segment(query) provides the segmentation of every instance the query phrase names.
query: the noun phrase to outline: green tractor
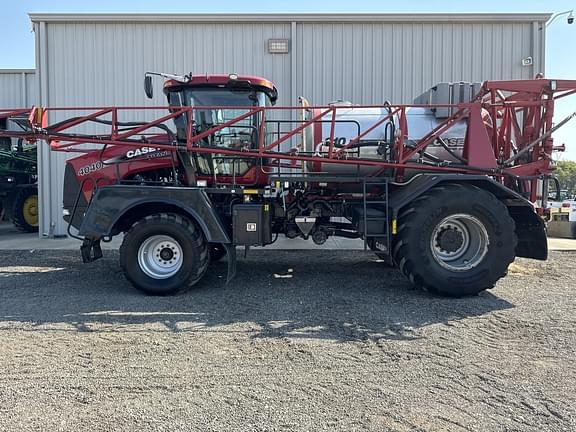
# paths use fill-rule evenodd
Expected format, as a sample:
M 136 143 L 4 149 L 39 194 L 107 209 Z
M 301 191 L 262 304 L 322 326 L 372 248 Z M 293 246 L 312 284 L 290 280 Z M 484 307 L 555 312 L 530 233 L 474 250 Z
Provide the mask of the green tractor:
M 37 175 L 37 150 L 36 145 L 24 144 L 22 139 L 15 142 L 11 138 L 0 137 L 0 215 L 4 215 L 11 219 L 16 227 L 25 232 L 38 232 L 38 198 Z

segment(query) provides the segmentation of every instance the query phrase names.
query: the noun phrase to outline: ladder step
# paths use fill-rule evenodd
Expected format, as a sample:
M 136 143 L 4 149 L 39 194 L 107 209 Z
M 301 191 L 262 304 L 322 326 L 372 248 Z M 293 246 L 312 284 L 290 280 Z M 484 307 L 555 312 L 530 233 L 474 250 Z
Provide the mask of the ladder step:
M 378 238 L 382 244 L 381 252 L 389 253 L 390 245 L 390 228 L 389 224 L 390 220 L 389 204 L 388 195 L 389 179 L 375 178 L 365 178 L 363 181 L 363 214 L 361 214 L 364 224 L 364 248 L 367 249 L 367 243 L 370 238 Z M 376 196 L 372 199 L 368 194 L 369 188 L 378 188 L 382 191 L 382 195 Z M 372 232 L 369 228 L 376 228 L 378 232 Z M 370 227 L 371 224 L 376 226 Z

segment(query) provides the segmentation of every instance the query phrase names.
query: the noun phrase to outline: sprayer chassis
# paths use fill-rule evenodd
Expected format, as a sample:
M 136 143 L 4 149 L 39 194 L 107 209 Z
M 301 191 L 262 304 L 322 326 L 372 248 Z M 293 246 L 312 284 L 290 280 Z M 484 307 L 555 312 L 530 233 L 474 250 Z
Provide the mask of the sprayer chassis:
M 54 151 L 86 153 L 94 165 L 94 172 L 79 178 L 74 166 L 68 163 L 66 176 L 77 180 L 66 184 L 64 209 L 71 226 L 77 227 L 84 261 L 88 262 L 101 257 L 100 242 L 124 232 L 120 261 L 128 279 L 138 288 L 153 294 L 171 294 L 200 280 L 211 260 L 219 259 L 227 251 L 230 280 L 235 272 L 236 246 L 264 246 L 273 242 L 277 236 L 312 238 L 319 245 L 332 235 L 363 239 L 365 244 L 387 260 L 396 263 L 413 284 L 454 297 L 474 293 L 493 286 L 516 256 L 546 259 L 547 250 L 544 224 L 532 205 L 542 199 L 542 182 L 553 170 L 552 120 L 554 99 L 575 93 L 576 81 L 540 80 L 486 82 L 473 103 L 435 106 L 451 108 L 453 114 L 424 136 L 410 142 L 406 112 L 412 105 L 386 105 L 389 114 L 339 148 L 334 145 L 336 106 L 308 107 L 236 107 L 245 113 L 201 132 L 194 127 L 194 106 L 169 106 L 169 114 L 128 128 L 119 120 L 127 111 L 160 109 L 147 107 L 74 108 L 89 113 L 50 125 L 47 116 L 67 110 L 59 108 L 34 108 L 26 112 L 31 126 L 20 137 L 46 140 Z M 426 149 L 459 121 L 467 122 L 461 163 L 431 162 L 424 157 Z M 399 125 L 397 133 L 386 143 L 382 159 L 350 158 L 348 151 L 361 143 L 367 132 L 392 119 Z M 195 157 L 212 154 L 215 159 L 253 160 L 253 169 L 248 175 L 205 178 L 198 174 Z M 258 132 L 249 147 L 225 148 L 205 145 L 208 138 L 249 118 L 258 120 Z M 281 147 L 326 116 L 333 118 L 326 152 L 310 154 L 297 145 L 285 150 Z M 108 167 L 104 156 L 110 151 L 131 152 L 130 169 L 142 165 L 141 172 L 161 168 L 174 173 L 158 181 L 133 177 L 128 181 L 118 163 L 113 163 L 116 176 L 102 174 Z M 317 113 L 274 139 L 266 139 L 265 129 L 271 111 L 313 112 Z M 306 171 L 307 163 L 325 163 L 377 167 L 370 177 L 330 176 Z M 175 139 L 158 133 L 170 120 L 188 119 L 185 136 Z M 77 127 L 96 121 L 106 124 L 109 131 L 95 135 L 72 133 Z M 99 152 L 82 146 L 87 143 L 100 145 Z M 420 173 L 407 180 L 406 172 L 413 169 Z M 205 110 L 222 107 L 201 107 Z

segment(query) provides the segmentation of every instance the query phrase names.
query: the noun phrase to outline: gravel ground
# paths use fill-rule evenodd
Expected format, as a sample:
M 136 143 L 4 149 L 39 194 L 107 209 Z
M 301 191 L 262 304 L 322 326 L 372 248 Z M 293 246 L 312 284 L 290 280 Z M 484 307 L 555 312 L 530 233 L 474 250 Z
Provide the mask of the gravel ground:
M 576 431 L 576 324 L 574 286 L 575 253 L 555 252 L 547 263 L 517 259 L 508 276 L 493 290 L 471 298 L 447 299 L 412 290 L 400 274 L 362 252 L 310 251 L 255 251 L 240 262 L 238 278 L 229 286 L 224 285 L 226 263 L 214 264 L 201 284 L 183 295 L 164 298 L 147 297 L 134 290 L 124 279 L 117 263 L 117 252 L 108 252 L 103 260 L 84 266 L 75 251 L 2 251 L 0 270 L 0 430 L 5 431 L 113 431 L 247 430 L 264 431 L 288 430 L 461 431 Z

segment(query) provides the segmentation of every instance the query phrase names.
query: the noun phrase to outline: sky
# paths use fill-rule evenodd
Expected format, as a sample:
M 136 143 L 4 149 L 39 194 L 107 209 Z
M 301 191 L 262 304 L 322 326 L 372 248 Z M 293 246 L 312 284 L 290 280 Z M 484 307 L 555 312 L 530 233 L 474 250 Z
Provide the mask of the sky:
M 220 0 L 216 1 L 174 0 L 167 1 L 149 0 L 99 0 L 95 1 L 77 0 L 0 0 L 0 38 L 2 45 L 0 52 L 0 68 L 35 68 L 34 38 L 27 13 L 33 12 L 76 12 L 80 13 L 99 12 L 120 12 L 143 13 L 147 12 L 170 13 L 335 13 L 400 13 L 404 12 L 431 13 L 453 12 L 556 13 L 574 9 L 576 14 L 576 0 L 539 1 L 529 0 L 517 1 L 505 0 L 461 1 L 406 0 L 402 1 L 366 0 L 302 0 L 280 1 L 268 0 L 244 1 Z M 564 15 L 555 21 L 547 28 L 546 41 L 546 77 L 576 80 L 576 22 L 569 26 Z M 576 118 L 554 134 L 555 144 L 566 143 L 567 151 L 556 158 L 563 160 L 576 160 Z M 559 121 L 576 110 L 576 95 L 557 102 L 555 112 L 555 123 Z

